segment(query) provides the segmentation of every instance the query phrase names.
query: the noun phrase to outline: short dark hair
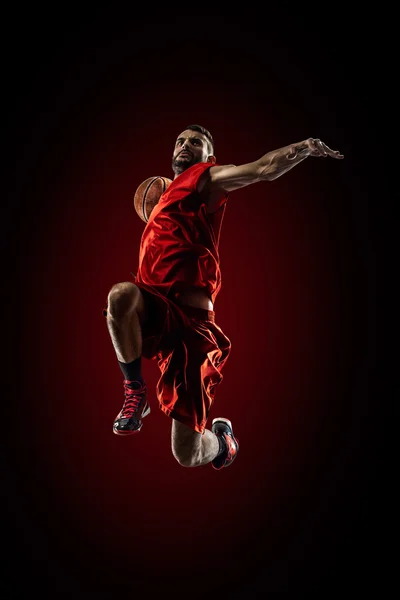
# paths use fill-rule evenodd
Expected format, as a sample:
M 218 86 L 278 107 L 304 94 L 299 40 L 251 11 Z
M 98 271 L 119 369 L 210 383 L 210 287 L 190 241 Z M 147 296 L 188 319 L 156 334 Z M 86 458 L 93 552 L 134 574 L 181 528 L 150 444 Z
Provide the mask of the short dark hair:
M 213 138 L 211 134 L 207 129 L 200 125 L 196 124 L 188 125 L 185 129 L 196 131 L 202 133 L 208 140 L 211 147 L 211 152 L 214 153 L 214 143 Z

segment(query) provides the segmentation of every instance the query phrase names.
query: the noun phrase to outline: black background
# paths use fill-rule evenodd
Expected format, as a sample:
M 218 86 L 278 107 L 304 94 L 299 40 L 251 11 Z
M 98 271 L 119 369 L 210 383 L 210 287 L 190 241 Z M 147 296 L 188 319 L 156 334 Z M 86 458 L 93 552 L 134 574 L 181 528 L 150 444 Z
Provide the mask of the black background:
M 383 472 L 383 441 L 388 418 L 376 391 L 376 221 L 380 191 L 365 153 L 376 133 L 374 92 L 381 74 L 374 41 L 380 22 L 365 13 L 350 19 L 345 10 L 331 5 L 318 12 L 268 11 L 232 22 L 201 6 L 196 16 L 147 16 L 105 8 L 89 14 L 25 12 L 6 16 L 3 58 L 6 199 L 3 226 L 5 328 L 9 348 L 3 361 L 9 383 L 4 416 L 11 439 L 5 480 L 7 539 L 4 563 L 15 594 L 52 593 L 54 597 L 109 597 L 126 592 L 146 597 L 162 592 L 202 597 L 213 594 L 235 597 L 263 595 L 286 598 L 379 592 L 384 596 L 391 562 L 384 543 L 391 528 Z M 108 288 L 136 269 L 138 244 L 143 225 L 132 211 L 132 192 L 142 180 L 157 173 L 171 178 L 170 160 L 175 136 L 193 121 L 205 125 L 214 135 L 218 162 L 238 164 L 256 159 L 265 152 L 310 137 L 318 137 L 345 155 L 345 160 L 309 159 L 269 187 L 256 185 L 231 195 L 220 245 L 224 285 L 215 307 L 218 321 L 234 344 L 217 410 L 233 418 L 242 447 L 233 468 L 217 473 L 208 468 L 184 470 L 175 463 L 169 450 L 169 423 L 155 405 L 138 441 L 113 439 L 111 425 L 120 403 L 119 373 L 101 314 Z M 157 368 L 146 364 L 149 386 L 156 384 Z

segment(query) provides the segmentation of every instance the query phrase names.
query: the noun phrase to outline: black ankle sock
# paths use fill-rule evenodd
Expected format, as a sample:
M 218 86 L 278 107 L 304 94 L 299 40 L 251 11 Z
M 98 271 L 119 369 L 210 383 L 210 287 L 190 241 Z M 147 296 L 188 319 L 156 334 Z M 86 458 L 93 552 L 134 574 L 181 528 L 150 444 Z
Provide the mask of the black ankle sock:
M 219 450 L 217 456 L 219 456 L 224 453 L 227 449 L 227 445 L 225 440 L 225 436 L 223 435 L 218 435 L 217 437 L 219 445 Z
M 141 372 L 141 356 L 129 363 L 125 363 L 118 361 L 119 365 L 124 376 L 126 380 L 132 381 L 136 381 L 142 384 L 143 378 Z

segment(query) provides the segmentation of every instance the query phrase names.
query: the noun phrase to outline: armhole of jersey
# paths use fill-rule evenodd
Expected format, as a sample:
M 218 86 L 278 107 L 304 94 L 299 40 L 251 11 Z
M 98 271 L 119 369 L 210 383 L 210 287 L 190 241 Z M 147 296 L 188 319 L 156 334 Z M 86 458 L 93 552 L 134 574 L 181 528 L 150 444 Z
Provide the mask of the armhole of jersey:
M 206 214 L 213 215 L 214 215 L 224 207 L 227 202 L 228 196 L 226 195 L 225 199 L 219 206 L 215 211 Z

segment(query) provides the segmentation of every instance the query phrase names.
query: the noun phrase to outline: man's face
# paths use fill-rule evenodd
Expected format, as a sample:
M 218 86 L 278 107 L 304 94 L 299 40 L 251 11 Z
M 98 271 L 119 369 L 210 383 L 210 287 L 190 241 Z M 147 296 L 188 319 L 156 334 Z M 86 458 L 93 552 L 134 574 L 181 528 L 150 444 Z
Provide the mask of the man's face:
M 176 176 L 195 164 L 202 162 L 206 162 L 210 157 L 211 161 L 214 158 L 209 149 L 209 143 L 205 135 L 199 132 L 191 130 L 184 130 L 178 137 L 175 144 L 172 160 L 172 169 Z

